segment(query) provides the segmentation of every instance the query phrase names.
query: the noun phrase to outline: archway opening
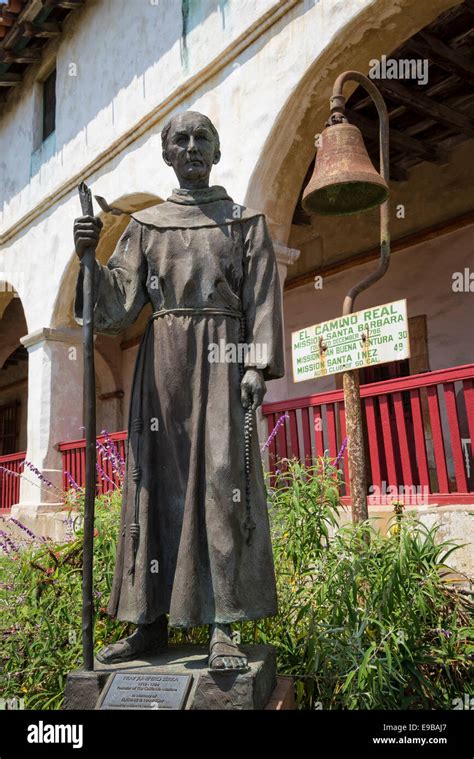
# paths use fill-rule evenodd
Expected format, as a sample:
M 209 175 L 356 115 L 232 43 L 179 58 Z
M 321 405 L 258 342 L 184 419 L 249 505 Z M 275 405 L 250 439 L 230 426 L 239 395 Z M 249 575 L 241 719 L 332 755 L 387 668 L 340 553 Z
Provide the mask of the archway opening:
M 28 373 L 28 353 L 20 340 L 27 332 L 27 325 L 22 303 L 16 290 L 7 282 L 0 282 L 0 514 L 9 512 L 12 506 L 19 501 L 20 483 L 20 474 L 22 470 L 27 446 Z

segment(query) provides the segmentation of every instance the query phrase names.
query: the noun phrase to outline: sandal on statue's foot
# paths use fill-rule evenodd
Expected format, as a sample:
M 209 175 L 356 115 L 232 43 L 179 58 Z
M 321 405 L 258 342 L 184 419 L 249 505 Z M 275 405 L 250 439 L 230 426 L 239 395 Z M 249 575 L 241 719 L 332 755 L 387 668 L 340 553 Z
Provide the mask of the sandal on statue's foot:
M 113 644 L 108 645 L 99 651 L 96 657 L 98 661 L 104 664 L 112 664 L 120 662 L 132 660 L 144 654 L 156 654 L 166 649 L 168 641 L 167 634 L 167 626 L 166 617 L 160 617 L 152 623 L 147 625 L 140 625 L 133 634 Z
M 244 672 L 249 670 L 248 661 L 246 656 L 232 640 L 229 626 L 220 626 L 214 625 L 213 633 L 210 641 L 208 665 L 210 671 L 217 672 Z
M 146 648 L 138 630 L 132 635 L 117 642 L 106 646 L 97 653 L 96 659 L 103 664 L 112 664 L 132 660 L 138 656 L 146 652 Z

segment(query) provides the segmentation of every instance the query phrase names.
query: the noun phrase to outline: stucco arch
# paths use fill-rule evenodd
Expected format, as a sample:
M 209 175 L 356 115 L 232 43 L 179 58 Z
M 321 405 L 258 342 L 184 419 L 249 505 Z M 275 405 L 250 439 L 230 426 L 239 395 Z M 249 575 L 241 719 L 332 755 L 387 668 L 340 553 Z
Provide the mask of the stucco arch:
M 0 280 L 0 367 L 2 367 L 5 361 L 12 352 L 20 346 L 20 338 L 26 334 L 27 330 L 27 325 L 24 307 L 19 295 L 10 283 Z
M 369 68 L 369 61 L 391 52 L 446 10 L 460 4 L 460 0 L 433 0 L 429 3 L 421 3 L 417 0 L 376 0 L 327 38 L 327 44 L 295 86 L 270 131 L 250 179 L 246 196 L 246 205 L 263 210 L 266 215 L 273 238 L 287 245 L 291 229 L 291 220 L 305 174 L 315 153 L 314 135 L 322 130 L 328 115 L 328 105 L 334 80 L 343 70 L 354 69 L 366 73 Z M 348 85 L 345 94 L 350 95 L 352 85 Z
M 121 196 L 116 199 L 107 198 L 109 205 L 125 212 L 120 216 L 102 212 L 98 214 L 104 225 L 101 234 L 100 242 L 97 251 L 97 259 L 104 265 L 110 257 L 120 236 L 130 221 L 130 214 L 161 202 L 162 198 L 149 193 L 135 193 Z M 73 307 L 76 283 L 79 270 L 79 263 L 75 252 L 73 252 L 64 269 L 54 307 L 51 325 L 53 327 L 77 327 L 73 314 Z
M 15 440 L 11 439 L 7 445 L 6 440 L 0 440 L 0 454 L 4 455 L 10 453 L 25 450 L 27 442 L 28 371 L 28 356 L 21 343 L 21 338 L 27 333 L 27 323 L 23 304 L 17 292 L 10 281 L 0 280 L 0 407 L 15 405 L 16 409 L 15 414 Z M 2 421 L 2 433 L 5 428 Z

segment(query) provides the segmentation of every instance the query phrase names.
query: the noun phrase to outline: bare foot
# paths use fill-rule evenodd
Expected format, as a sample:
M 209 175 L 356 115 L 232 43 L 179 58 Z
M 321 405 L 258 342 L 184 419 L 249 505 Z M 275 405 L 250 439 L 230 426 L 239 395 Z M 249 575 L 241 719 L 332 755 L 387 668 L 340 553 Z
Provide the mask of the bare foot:
M 246 656 L 232 640 L 232 634 L 230 625 L 218 624 L 210 625 L 211 633 L 211 637 L 209 649 L 209 669 L 217 671 L 248 671 L 248 661 Z
M 158 653 L 166 649 L 168 644 L 167 619 L 165 615 L 158 617 L 152 624 L 139 625 L 133 634 L 113 644 L 107 646 L 100 650 L 96 657 L 98 661 L 104 664 L 111 664 L 134 659 L 144 654 Z

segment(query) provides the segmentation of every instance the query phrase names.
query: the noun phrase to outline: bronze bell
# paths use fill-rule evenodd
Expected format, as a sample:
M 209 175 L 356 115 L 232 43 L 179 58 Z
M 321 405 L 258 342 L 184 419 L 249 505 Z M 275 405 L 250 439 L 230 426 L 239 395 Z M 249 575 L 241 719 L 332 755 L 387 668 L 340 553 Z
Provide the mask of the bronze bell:
M 303 193 L 302 204 L 305 211 L 310 214 L 333 215 L 349 215 L 373 208 L 384 202 L 388 196 L 388 186 L 386 182 L 375 169 L 368 155 L 360 130 L 354 125 L 347 123 L 336 123 L 325 128 L 321 135 L 321 146 L 318 150 L 313 174 Z

